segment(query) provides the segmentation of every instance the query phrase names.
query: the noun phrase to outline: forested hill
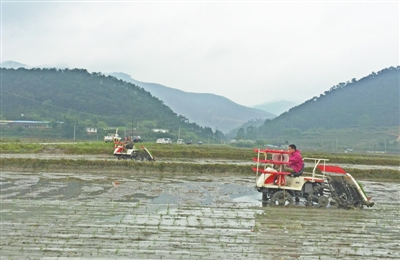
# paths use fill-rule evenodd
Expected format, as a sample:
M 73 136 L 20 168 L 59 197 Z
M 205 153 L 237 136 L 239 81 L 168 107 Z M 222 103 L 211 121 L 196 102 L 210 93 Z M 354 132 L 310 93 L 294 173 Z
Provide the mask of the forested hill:
M 208 93 L 192 93 L 164 86 L 164 85 L 152 83 L 144 83 L 131 78 L 132 77 L 124 73 L 112 73 L 111 75 L 115 77 L 142 87 L 150 92 L 156 97 L 163 101 L 175 112 L 201 125 L 210 126 L 226 133 L 233 129 L 250 120 L 273 118 L 275 115 L 260 109 L 251 108 L 240 105 L 222 96 Z
M 400 120 L 399 112 L 400 108 L 400 83 L 399 79 L 400 71 L 400 66 L 384 69 L 377 73 L 373 73 L 359 80 L 353 79 L 351 82 L 341 83 L 333 87 L 318 97 L 314 97 L 304 103 L 289 110 L 278 117 L 271 120 L 266 120 L 264 124 L 258 130 L 259 137 L 268 136 L 277 136 L 285 129 L 297 129 L 301 131 L 312 129 L 332 129 L 362 127 L 385 127 L 400 126 Z
M 103 126 L 122 126 L 146 122 L 148 128 L 163 128 L 171 130 L 181 127 L 197 133 L 212 131 L 209 127 L 201 127 L 194 123 L 190 123 L 183 117 L 176 114 L 161 101 L 142 88 L 130 83 L 99 73 L 90 73 L 82 69 L 28 69 L 20 68 L 15 70 L 2 68 L 1 73 L 2 84 L 1 91 L 1 98 L 2 102 L 1 113 L 2 119 L 12 120 L 25 119 L 23 120 L 54 121 L 85 123 L 86 127 Z

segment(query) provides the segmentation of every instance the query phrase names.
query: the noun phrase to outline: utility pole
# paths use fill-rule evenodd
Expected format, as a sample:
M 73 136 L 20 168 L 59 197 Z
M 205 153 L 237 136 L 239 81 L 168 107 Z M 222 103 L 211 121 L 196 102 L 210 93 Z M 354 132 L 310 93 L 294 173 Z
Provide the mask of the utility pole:
M 336 138 L 335 151 L 336 153 L 337 151 L 337 145 L 338 139 Z
M 75 142 L 75 126 L 74 124 L 74 130 L 73 139 Z
M 387 150 L 386 147 L 386 138 L 385 140 L 385 155 Z

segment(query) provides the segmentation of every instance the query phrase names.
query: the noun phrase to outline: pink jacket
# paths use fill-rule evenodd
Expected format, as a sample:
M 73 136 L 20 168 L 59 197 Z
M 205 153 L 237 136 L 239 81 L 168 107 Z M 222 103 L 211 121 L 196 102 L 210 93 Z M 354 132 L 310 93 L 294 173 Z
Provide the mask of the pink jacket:
M 292 153 L 292 154 L 289 155 L 289 163 L 286 165 L 292 168 L 296 173 L 300 172 L 302 168 L 304 163 L 303 162 L 302 157 L 299 150 L 297 150 Z

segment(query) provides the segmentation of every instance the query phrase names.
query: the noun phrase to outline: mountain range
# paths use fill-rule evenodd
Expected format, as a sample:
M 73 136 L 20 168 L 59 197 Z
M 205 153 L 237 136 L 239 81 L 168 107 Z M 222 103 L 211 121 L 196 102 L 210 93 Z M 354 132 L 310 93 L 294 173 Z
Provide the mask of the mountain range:
M 161 100 L 176 113 L 185 117 L 191 121 L 203 126 L 208 126 L 214 129 L 217 129 L 225 133 L 239 126 L 248 121 L 255 119 L 261 119 L 263 120 L 275 117 L 275 115 L 260 109 L 246 107 L 238 104 L 222 96 L 208 93 L 195 93 L 187 92 L 173 88 L 167 87 L 161 84 L 141 82 L 131 78 L 128 74 L 122 73 L 111 73 L 110 75 L 143 88 L 148 91 L 153 95 Z
M 271 120 L 267 119 L 262 126 L 258 129 L 259 137 L 266 136 L 278 136 L 288 129 L 296 130 L 300 133 L 312 129 L 341 129 L 360 128 L 395 127 L 400 126 L 400 66 L 383 69 L 377 73 L 373 72 L 369 75 L 358 80 L 354 79 L 350 81 L 340 83 L 325 92 L 318 97 L 314 97 Z
M 26 68 L 11 69 L 0 68 L 2 82 L 0 91 L 1 97 L 1 120 L 49 121 L 52 129 L 59 132 L 61 137 L 70 137 L 75 130 L 79 136 L 84 137 L 86 128 L 97 128 L 103 134 L 110 129 L 118 128 L 132 132 L 136 129 L 136 133 L 149 139 L 158 138 L 160 134 L 153 129 L 167 129 L 163 137 L 174 138 L 178 136 L 187 139 L 208 138 L 219 139 L 223 134 L 215 132 L 209 127 L 203 127 L 189 121 L 174 112 L 160 100 L 144 89 L 131 83 L 98 73 L 90 73 L 84 69 Z M 20 128 L 20 133 L 24 130 Z
M 128 89 L 133 89 L 135 93 L 141 89 L 148 92 L 155 97 L 170 110 L 179 115 L 181 121 L 191 122 L 213 128 L 226 133 L 233 130 L 242 132 L 246 139 L 258 140 L 285 135 L 299 135 L 313 129 L 344 129 L 359 128 L 372 130 L 378 127 L 400 127 L 400 82 L 399 78 L 400 66 L 386 68 L 378 72 L 373 72 L 369 75 L 358 80 L 354 79 L 337 84 L 317 97 L 313 97 L 301 104 L 293 107 L 276 117 L 272 114 L 258 109 L 241 106 L 223 97 L 211 94 L 190 93 L 153 83 L 146 83 L 135 80 L 125 73 L 111 73 L 108 77 L 95 80 L 108 81 L 118 93 L 126 89 L 126 83 L 131 84 Z M 90 98 L 90 91 L 98 91 L 94 88 L 90 90 L 85 88 L 86 91 L 76 92 L 72 101 L 88 100 L 87 103 L 91 102 Z M 79 77 L 83 75 L 82 71 L 74 69 Z M 100 73 L 91 73 L 97 77 L 103 75 Z M 136 105 L 125 109 L 137 109 Z M 146 98 L 142 97 L 142 102 L 148 102 Z M 85 83 L 91 85 L 95 88 L 95 83 Z M 110 96 L 111 101 L 118 96 Z M 153 109 L 162 109 L 157 105 Z M 15 66 L 22 66 L 16 62 Z M 117 89 L 116 85 L 123 86 Z M 23 91 L 29 92 L 29 88 Z
M 297 103 L 285 100 L 277 100 L 275 101 L 266 102 L 264 103 L 253 106 L 253 108 L 260 109 L 266 111 L 267 111 L 276 115 L 279 115 L 289 110 L 289 109 L 298 105 Z
M 233 129 L 237 128 L 248 121 L 253 120 L 263 120 L 275 117 L 276 115 L 261 108 L 253 108 L 240 105 L 222 96 L 209 93 L 195 93 L 187 92 L 159 84 L 141 82 L 134 79 L 129 75 L 121 72 L 115 72 L 106 74 L 141 87 L 149 92 L 154 96 L 161 100 L 176 113 L 201 126 L 211 127 L 212 129 L 221 131 L 226 133 Z M 5 61 L 0 66 L 4 68 L 31 68 L 31 66 L 13 61 Z

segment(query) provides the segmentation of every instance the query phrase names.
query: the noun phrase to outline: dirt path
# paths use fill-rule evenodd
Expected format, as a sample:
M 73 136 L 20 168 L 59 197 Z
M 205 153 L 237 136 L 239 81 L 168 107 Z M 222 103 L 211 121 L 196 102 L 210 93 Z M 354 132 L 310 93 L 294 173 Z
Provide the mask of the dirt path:
M 188 176 L 174 174 L 152 175 L 138 174 L 110 175 L 106 173 L 54 173 L 2 172 L 0 180 L 1 202 L 1 226 L 0 259 L 30 259 L 68 257 L 83 259 L 117 258 L 136 259 L 336 259 L 400 259 L 400 221 L 399 214 L 400 208 L 398 184 L 370 182 L 363 182 L 366 192 L 373 197 L 376 204 L 373 208 L 358 210 L 346 210 L 330 208 L 310 208 L 301 204 L 287 208 L 261 207 L 261 194 L 253 190 L 254 178 L 239 176 L 219 176 L 212 180 L 209 176 Z

